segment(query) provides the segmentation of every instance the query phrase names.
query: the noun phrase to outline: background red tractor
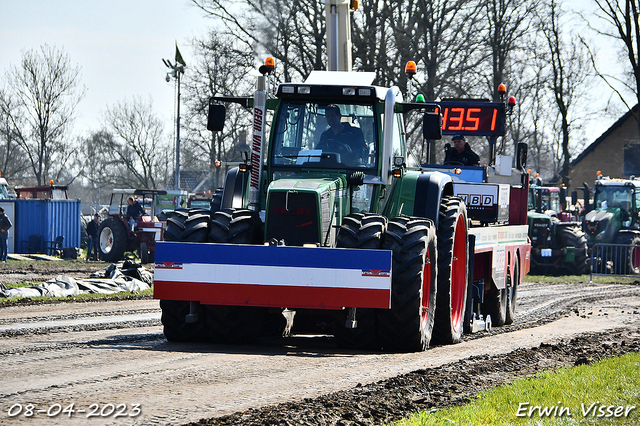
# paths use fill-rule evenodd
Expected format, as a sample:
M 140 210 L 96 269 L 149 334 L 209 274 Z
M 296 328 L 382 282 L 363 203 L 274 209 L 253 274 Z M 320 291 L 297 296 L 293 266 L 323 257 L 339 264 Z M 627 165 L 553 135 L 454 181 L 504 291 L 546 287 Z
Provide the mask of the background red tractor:
M 142 263 L 147 263 L 153 259 L 155 251 L 155 242 L 163 240 L 163 222 L 159 221 L 155 214 L 155 196 L 167 194 L 166 190 L 142 189 L 113 189 L 109 209 L 109 216 L 101 222 L 98 235 L 100 255 L 102 260 L 109 262 L 116 262 L 125 258 L 125 252 L 131 252 L 139 258 Z M 127 200 L 130 196 L 134 197 L 143 208 L 145 212 L 139 219 L 132 230 L 127 220 L 126 213 L 128 204 Z

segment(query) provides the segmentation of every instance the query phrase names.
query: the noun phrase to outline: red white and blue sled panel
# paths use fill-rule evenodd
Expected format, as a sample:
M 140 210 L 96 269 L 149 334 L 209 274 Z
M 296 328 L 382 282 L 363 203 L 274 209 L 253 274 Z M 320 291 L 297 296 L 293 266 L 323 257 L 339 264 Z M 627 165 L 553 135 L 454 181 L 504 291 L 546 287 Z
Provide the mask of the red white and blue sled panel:
M 276 307 L 281 308 L 338 309 L 346 307 L 389 309 L 391 296 L 391 251 L 335 248 L 320 248 L 218 244 L 178 242 L 157 242 L 155 252 L 154 299 L 198 301 L 204 304 L 219 305 Z

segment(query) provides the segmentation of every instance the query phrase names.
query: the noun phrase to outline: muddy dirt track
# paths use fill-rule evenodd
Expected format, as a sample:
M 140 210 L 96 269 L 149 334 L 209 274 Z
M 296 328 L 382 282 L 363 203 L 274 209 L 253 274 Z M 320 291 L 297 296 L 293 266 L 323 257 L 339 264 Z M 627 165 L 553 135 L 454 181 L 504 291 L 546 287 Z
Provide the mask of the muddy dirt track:
M 585 362 L 640 349 L 640 286 L 636 284 L 554 284 L 524 283 L 520 288 L 517 320 L 513 325 L 466 336 L 461 344 L 434 347 L 423 353 L 397 354 L 337 350 L 330 336 L 296 336 L 285 339 L 262 340 L 255 346 L 234 346 L 168 343 L 162 334 L 158 302 L 151 299 L 49 304 L 12 304 L 0 306 L 0 358 L 3 364 L 0 385 L 0 424 L 97 424 L 207 424 L 218 425 L 317 424 L 322 425 L 377 424 L 406 416 L 410 412 L 463 402 L 477 391 L 549 368 Z M 36 276 L 46 279 L 65 270 L 41 270 L 34 265 L 21 276 Z M 3 266 L 3 281 L 13 274 L 21 275 L 12 262 Z M 80 278 L 93 266 L 78 265 L 68 274 Z M 637 412 L 627 420 L 640 425 L 640 416 Z

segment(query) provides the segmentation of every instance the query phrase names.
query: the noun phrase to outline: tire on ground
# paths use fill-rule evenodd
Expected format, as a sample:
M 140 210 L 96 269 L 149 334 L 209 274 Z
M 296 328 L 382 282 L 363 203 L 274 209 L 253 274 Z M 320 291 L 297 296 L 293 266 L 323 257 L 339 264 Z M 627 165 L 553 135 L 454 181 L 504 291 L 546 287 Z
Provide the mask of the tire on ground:
M 519 255 L 517 255 L 514 262 L 511 275 L 510 276 L 507 288 L 507 300 L 506 307 L 505 324 L 512 324 L 515 318 L 515 314 L 517 303 L 517 294 L 520 283 L 520 259 Z
M 467 215 L 465 204 L 459 197 L 449 196 L 443 196 L 441 201 L 437 233 L 438 247 L 437 263 L 438 267 L 437 284 L 437 296 L 436 313 L 433 338 L 435 342 L 445 344 L 456 343 L 460 341 L 463 333 L 467 294 L 468 262 Z
M 117 262 L 123 259 L 125 250 L 127 246 L 127 231 L 124 224 L 120 220 L 113 217 L 109 217 L 101 223 L 98 233 L 100 257 L 103 261 L 110 262 Z
M 383 237 L 383 248 L 392 251 L 392 289 L 391 310 L 378 310 L 378 336 L 380 345 L 384 350 L 405 352 L 425 350 L 429 345 L 432 336 L 436 312 L 437 249 L 435 227 L 430 219 L 401 217 L 390 219 Z
M 354 213 L 345 217 L 341 226 L 338 230 L 336 238 L 336 246 L 340 248 L 381 249 L 383 236 L 386 229 L 387 222 L 384 216 L 373 214 Z M 357 308 L 356 313 L 357 328 L 351 329 L 345 326 L 350 309 L 345 309 L 341 311 L 334 311 L 333 320 L 333 331 L 337 347 L 355 349 L 374 349 L 378 347 L 376 329 L 376 309 Z
M 567 273 L 571 275 L 581 275 L 589 272 L 589 259 L 587 255 L 587 239 L 585 233 L 577 226 L 566 226 L 557 226 L 556 233 L 560 247 L 574 247 L 575 249 L 574 253 L 575 257 L 574 262 L 564 262 L 564 268 Z
M 148 264 L 149 262 L 149 253 L 147 244 L 145 242 L 141 242 L 140 245 L 139 250 L 139 254 L 140 260 L 142 264 Z
M 506 322 L 507 318 L 508 298 L 509 295 L 508 288 L 500 289 L 493 289 L 485 294 L 481 309 L 484 316 L 491 315 L 492 326 L 503 326 Z
M 210 340 L 217 343 L 232 343 L 237 344 L 254 342 L 261 334 L 262 328 L 265 323 L 268 312 L 267 308 L 244 306 L 228 306 L 206 305 L 205 309 L 207 320 L 208 335 Z M 213 213 L 207 238 L 209 242 L 235 244 L 261 244 L 263 240 L 262 223 L 257 212 L 246 209 L 231 209 L 219 210 Z
M 203 306 L 198 304 L 198 318 L 196 322 L 190 323 L 186 323 L 186 315 L 190 313 L 190 302 L 186 301 L 160 300 L 160 306 L 162 311 L 161 320 L 163 326 L 164 334 L 168 341 L 175 342 L 196 342 L 205 341 L 207 337 L 206 328 L 206 320 Z

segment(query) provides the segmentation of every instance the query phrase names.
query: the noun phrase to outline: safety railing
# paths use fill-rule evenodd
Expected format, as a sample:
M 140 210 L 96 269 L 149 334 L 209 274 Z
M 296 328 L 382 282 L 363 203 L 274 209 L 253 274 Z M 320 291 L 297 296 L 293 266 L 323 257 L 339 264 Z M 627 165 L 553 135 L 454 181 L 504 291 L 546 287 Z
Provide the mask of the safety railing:
M 590 247 L 591 261 L 591 276 L 596 275 L 633 276 L 640 274 L 640 246 L 623 244 L 610 244 L 598 243 Z

